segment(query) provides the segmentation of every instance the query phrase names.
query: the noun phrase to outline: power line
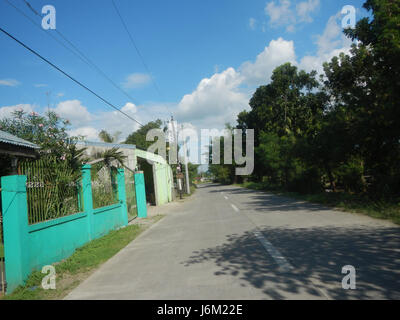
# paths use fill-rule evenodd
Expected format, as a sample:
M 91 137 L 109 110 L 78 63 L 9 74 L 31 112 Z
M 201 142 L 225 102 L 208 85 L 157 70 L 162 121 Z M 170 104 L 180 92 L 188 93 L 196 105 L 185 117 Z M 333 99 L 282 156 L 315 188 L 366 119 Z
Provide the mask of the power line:
M 134 121 L 143 127 L 143 124 L 142 124 L 138 121 L 127 114 L 105 99 L 96 93 L 80 82 L 58 67 L 42 56 L 34 50 L 29 47 L 6 31 L 0 27 L 0 31 L 1 31 L 9 37 L 15 41 L 35 55 L 44 61 L 63 74 L 82 87 L 113 108 L 130 119 Z
M 115 0 L 112 0 L 113 5 L 119 17 L 121 22 L 129 37 L 144 67 L 149 75 L 155 89 L 160 96 L 162 99 L 163 97 L 163 96 L 152 76 L 150 71 L 140 51 L 133 38 L 133 37 L 128 28 L 114 1 Z
M 30 5 L 30 3 L 25 0 L 23 0 L 30 10 L 37 15 L 40 16 L 38 12 Z
M 75 51 L 68 47 L 62 42 L 50 33 L 45 31 L 41 26 L 28 16 L 22 11 L 8 0 L 4 0 L 17 11 L 26 18 L 33 24 L 41 30 L 47 35 L 51 37 L 66 49 L 72 53 L 76 56 L 82 61 L 89 66 L 94 69 L 106 79 L 117 89 L 121 92 L 133 102 L 136 104 L 138 104 L 136 100 L 119 86 L 108 76 L 90 59 L 80 50 L 68 39 L 60 32 L 55 28 L 55 32 L 71 46 Z M 32 7 L 28 1 L 22 0 L 29 8 L 35 15 L 41 17 L 41 15 Z

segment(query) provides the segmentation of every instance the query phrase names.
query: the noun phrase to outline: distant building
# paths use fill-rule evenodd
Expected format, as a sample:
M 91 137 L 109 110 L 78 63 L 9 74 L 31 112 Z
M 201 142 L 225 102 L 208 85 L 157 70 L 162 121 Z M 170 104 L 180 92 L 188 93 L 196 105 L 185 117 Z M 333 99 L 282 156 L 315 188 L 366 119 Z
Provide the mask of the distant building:
M 33 143 L 26 140 L 22 139 L 7 132 L 0 130 L 0 154 L 6 155 L 10 156 L 9 170 L 9 174 L 17 174 L 18 158 L 35 158 L 38 156 L 37 151 L 40 147 Z
M 127 144 L 120 144 L 100 142 L 79 141 L 76 146 L 79 147 L 86 148 L 86 155 L 92 157 L 96 157 L 96 155 L 110 149 L 115 148 L 122 152 L 127 158 L 125 163 L 126 167 L 125 173 L 127 179 L 128 173 L 127 171 L 133 172 L 137 170 L 140 170 L 144 172 L 146 195 L 147 202 L 156 205 L 161 205 L 173 201 L 174 194 L 174 189 L 172 169 L 165 160 L 160 156 L 143 150 L 137 149 L 135 145 Z

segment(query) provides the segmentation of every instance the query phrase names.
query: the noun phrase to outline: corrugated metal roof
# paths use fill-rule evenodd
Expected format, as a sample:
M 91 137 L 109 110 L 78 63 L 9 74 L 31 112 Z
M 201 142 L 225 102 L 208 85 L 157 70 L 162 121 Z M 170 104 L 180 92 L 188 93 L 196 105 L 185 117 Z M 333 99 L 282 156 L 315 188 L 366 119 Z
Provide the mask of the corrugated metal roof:
M 7 132 L 0 130 L 0 142 L 26 147 L 34 149 L 39 149 L 41 148 L 37 145 L 28 141 L 15 136 Z
M 78 141 L 77 144 L 88 146 L 110 147 L 112 148 L 131 149 L 136 149 L 136 146 L 131 144 L 122 144 L 110 143 L 100 142 L 82 141 Z

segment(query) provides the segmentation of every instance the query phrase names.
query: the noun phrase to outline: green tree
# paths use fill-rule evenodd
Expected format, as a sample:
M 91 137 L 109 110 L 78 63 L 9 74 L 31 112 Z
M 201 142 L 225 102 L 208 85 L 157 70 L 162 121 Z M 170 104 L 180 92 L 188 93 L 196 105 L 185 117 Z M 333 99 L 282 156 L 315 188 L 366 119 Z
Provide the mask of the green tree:
M 344 128 L 342 140 L 351 141 L 351 155 L 362 157 L 365 161 L 366 174 L 371 175 L 374 181 L 369 190 L 375 195 L 392 194 L 400 191 L 400 170 L 398 165 L 400 158 L 400 128 L 399 124 L 400 114 L 399 102 L 400 98 L 400 5 L 399 1 L 383 0 L 367 0 L 364 5 L 366 9 L 372 11 L 372 19 L 366 18 L 359 21 L 354 29 L 345 29 L 345 34 L 358 42 L 352 46 L 351 55 L 342 54 L 323 66 L 326 76 L 325 87 L 332 103 L 332 108 L 336 114 L 340 126 Z
M 146 141 L 146 136 L 149 130 L 154 129 L 161 129 L 162 125 L 162 121 L 159 119 L 155 120 L 157 121 L 152 121 L 146 124 L 139 129 L 128 136 L 125 142 L 125 143 L 130 144 L 134 144 L 139 149 L 146 150 L 155 142 L 153 141 Z
M 326 95 L 318 90 L 319 84 L 316 78 L 316 72 L 307 73 L 303 70 L 299 71 L 296 66 L 286 63 L 276 68 L 273 72 L 270 84 L 259 87 L 250 100 L 251 111 L 244 111 L 237 116 L 238 128 L 245 130 L 249 128 L 255 130 L 255 166 L 254 175 L 260 182 L 265 175 L 270 175 L 269 177 L 274 184 L 280 181 L 288 186 L 294 163 L 293 154 L 289 149 L 289 145 L 293 146 L 299 137 L 315 134 L 323 115 L 324 105 L 326 101 Z M 277 178 L 277 172 L 272 175 L 272 168 L 276 166 L 272 161 L 265 162 L 271 157 L 277 155 L 276 150 L 281 150 L 278 152 L 282 166 L 284 180 Z M 271 155 L 265 153 L 272 151 Z
M 70 124 L 69 121 L 60 117 L 55 112 L 50 111 L 42 115 L 35 112 L 28 113 L 21 110 L 16 110 L 11 116 L 0 120 L 0 129 L 21 138 L 34 143 L 40 146 L 39 154 L 41 158 L 48 157 L 54 158 L 58 161 L 67 161 L 74 170 L 78 170 L 82 163 L 82 156 L 84 149 L 77 150 L 76 142 L 84 137 L 70 136 L 68 132 Z

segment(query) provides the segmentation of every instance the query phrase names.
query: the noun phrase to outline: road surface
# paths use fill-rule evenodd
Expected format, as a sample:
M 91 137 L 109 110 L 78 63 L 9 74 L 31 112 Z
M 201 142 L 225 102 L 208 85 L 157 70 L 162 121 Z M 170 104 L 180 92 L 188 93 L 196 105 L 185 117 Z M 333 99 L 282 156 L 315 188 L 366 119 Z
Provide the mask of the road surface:
M 236 300 L 249 299 L 400 299 L 400 228 L 392 223 L 357 214 L 346 213 L 299 201 L 238 187 L 207 184 L 201 186 L 193 196 L 123 249 L 69 294 L 66 299 L 232 299 Z M 342 289 L 342 266 L 353 265 L 356 272 L 356 290 L 346 290 Z

